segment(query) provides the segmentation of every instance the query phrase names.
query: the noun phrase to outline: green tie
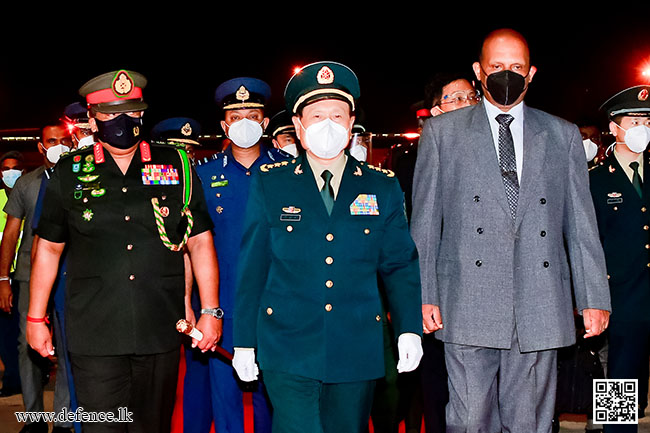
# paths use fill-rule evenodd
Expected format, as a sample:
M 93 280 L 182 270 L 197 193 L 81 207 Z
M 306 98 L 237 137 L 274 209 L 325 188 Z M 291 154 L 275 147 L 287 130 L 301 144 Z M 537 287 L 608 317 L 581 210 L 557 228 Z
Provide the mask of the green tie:
M 642 198 L 642 182 L 641 177 L 638 171 L 639 167 L 639 163 L 636 161 L 632 161 L 629 165 L 632 169 L 634 173 L 633 176 L 632 181 L 633 185 L 637 192 L 640 198 L 641 196 Z
M 321 174 L 321 176 L 325 182 L 323 186 L 320 191 L 322 198 L 328 213 L 330 216 L 334 203 L 334 192 L 330 182 L 333 176 L 331 172 L 325 169 Z

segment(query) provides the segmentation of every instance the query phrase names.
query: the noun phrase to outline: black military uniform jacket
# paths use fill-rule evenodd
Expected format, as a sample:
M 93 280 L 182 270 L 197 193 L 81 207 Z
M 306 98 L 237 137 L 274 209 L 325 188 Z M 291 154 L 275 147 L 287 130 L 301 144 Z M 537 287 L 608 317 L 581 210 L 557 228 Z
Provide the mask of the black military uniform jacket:
M 643 186 L 643 198 L 639 197 L 631 182 L 613 153 L 598 166 L 590 170 L 590 187 L 595 207 L 601 241 L 605 252 L 612 304 L 611 322 L 650 321 L 650 251 L 650 188 L 648 180 L 650 176 L 649 153 L 644 151 L 643 160 L 643 171 L 645 179 Z
M 140 148 L 136 152 L 127 171 L 124 175 L 107 150 L 102 152 L 105 162 L 94 161 L 98 149 L 91 147 L 70 154 L 59 161 L 47 189 L 37 234 L 48 241 L 67 244 L 68 264 L 65 309 L 69 350 L 73 353 L 92 356 L 160 353 L 177 348 L 181 341 L 175 327 L 176 321 L 184 316 L 184 265 L 182 252 L 171 251 L 163 244 L 156 225 L 151 199 L 158 198 L 168 237 L 171 242 L 179 243 L 187 226 L 186 218 L 180 214 L 183 203 L 183 168 L 177 148 L 151 145 L 151 160 L 143 163 Z M 190 205 L 194 220 L 192 236 L 211 229 L 212 224 L 207 211 L 200 182 L 192 170 L 192 193 Z

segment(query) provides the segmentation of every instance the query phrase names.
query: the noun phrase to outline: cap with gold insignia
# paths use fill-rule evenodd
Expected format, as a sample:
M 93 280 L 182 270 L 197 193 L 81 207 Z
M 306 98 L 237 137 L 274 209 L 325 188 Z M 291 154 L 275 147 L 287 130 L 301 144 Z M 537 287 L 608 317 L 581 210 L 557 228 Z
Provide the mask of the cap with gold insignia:
M 610 118 L 618 115 L 631 116 L 650 116 L 650 85 L 640 85 L 631 87 L 620 92 L 608 99 L 599 109 L 605 111 Z
M 282 110 L 272 117 L 269 123 L 267 130 L 271 137 L 275 137 L 280 134 L 295 134 L 295 127 L 293 123 L 291 118 L 291 114 L 286 110 Z
M 244 77 L 240 77 L 231 79 L 219 85 L 215 93 L 215 101 L 225 110 L 264 108 L 267 102 L 270 98 L 271 92 L 270 86 L 265 82 L 256 78 Z
M 146 86 L 147 82 L 146 78 L 141 74 L 133 71 L 123 70 L 119 70 L 100 75 L 86 82 L 79 90 L 79 94 L 85 98 L 91 112 L 114 113 L 120 113 L 137 111 L 141 111 L 147 108 L 147 105 L 143 99 L 142 89 Z
M 151 133 L 152 140 L 156 142 L 162 142 L 201 145 L 198 140 L 201 130 L 199 122 L 194 119 L 186 117 L 172 117 L 164 120 L 158 123 L 152 128 Z
M 288 82 L 284 94 L 287 110 L 292 113 L 298 113 L 301 108 L 310 103 L 324 99 L 339 99 L 349 103 L 353 112 L 356 108 L 356 102 L 360 95 L 360 90 L 357 77 L 351 69 L 341 63 L 326 61 L 308 64 L 299 70 Z
M 78 102 L 74 102 L 65 107 L 64 112 L 64 120 L 67 124 L 71 125 L 76 128 L 85 129 L 90 129 L 89 121 L 87 112 L 88 110 L 85 104 Z

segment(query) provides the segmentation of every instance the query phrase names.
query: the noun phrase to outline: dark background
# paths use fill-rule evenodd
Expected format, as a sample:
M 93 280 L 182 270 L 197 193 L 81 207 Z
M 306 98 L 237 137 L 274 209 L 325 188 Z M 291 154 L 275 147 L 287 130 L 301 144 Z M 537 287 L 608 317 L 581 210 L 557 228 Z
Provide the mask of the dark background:
M 82 4 L 69 4 L 69 9 L 38 10 L 38 17 L 31 11 L 3 15 L 4 25 L 0 29 L 0 129 L 37 128 L 60 115 L 67 104 L 79 100 L 77 90 L 86 80 L 105 72 L 125 68 L 143 73 L 150 80 L 144 95 L 150 106 L 144 118 L 149 128 L 167 116 L 192 116 L 201 122 L 204 134 L 220 133 L 218 112 L 213 101 L 214 91 L 220 82 L 239 76 L 254 76 L 269 82 L 273 92 L 269 116 L 283 108 L 283 89 L 294 67 L 321 60 L 339 61 L 351 67 L 359 77 L 362 95 L 360 103 L 365 129 L 377 133 L 397 133 L 415 130 L 415 118 L 410 106 L 422 99 L 425 82 L 435 72 L 453 69 L 472 74 L 471 65 L 476 59 L 482 37 L 491 30 L 509 26 L 522 32 L 529 40 L 533 64 L 539 68 L 525 101 L 530 105 L 579 123 L 587 116 L 603 121 L 597 110 L 601 103 L 619 90 L 641 83 L 640 66 L 650 63 L 650 30 L 647 7 L 625 7 L 627 11 L 564 12 L 547 3 L 483 3 L 478 9 L 459 4 L 451 12 L 432 5 L 416 6 L 390 4 L 390 10 L 373 3 L 363 9 L 340 3 L 316 3 L 280 4 L 262 9 L 254 3 L 219 4 L 209 9 L 178 2 L 171 6 L 134 7 L 132 3 L 102 3 L 102 9 L 80 13 Z M 494 12 L 496 5 L 513 12 Z

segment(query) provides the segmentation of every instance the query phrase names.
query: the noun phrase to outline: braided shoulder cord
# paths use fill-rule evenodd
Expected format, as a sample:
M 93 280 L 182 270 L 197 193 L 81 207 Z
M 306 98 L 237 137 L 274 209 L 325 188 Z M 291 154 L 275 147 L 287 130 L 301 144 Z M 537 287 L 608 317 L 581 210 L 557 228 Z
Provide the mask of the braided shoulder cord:
M 192 178 L 190 166 L 188 158 L 184 151 L 178 150 L 182 162 L 183 176 L 183 188 L 184 192 L 183 201 L 183 206 L 181 210 L 181 216 L 187 216 L 187 227 L 183 238 L 179 244 L 175 244 L 168 238 L 164 223 L 164 219 L 160 209 L 158 198 L 154 197 L 151 200 L 155 220 L 159 235 L 164 245 L 172 251 L 181 251 L 186 244 L 191 233 L 194 221 L 189 205 L 191 200 L 192 192 Z

